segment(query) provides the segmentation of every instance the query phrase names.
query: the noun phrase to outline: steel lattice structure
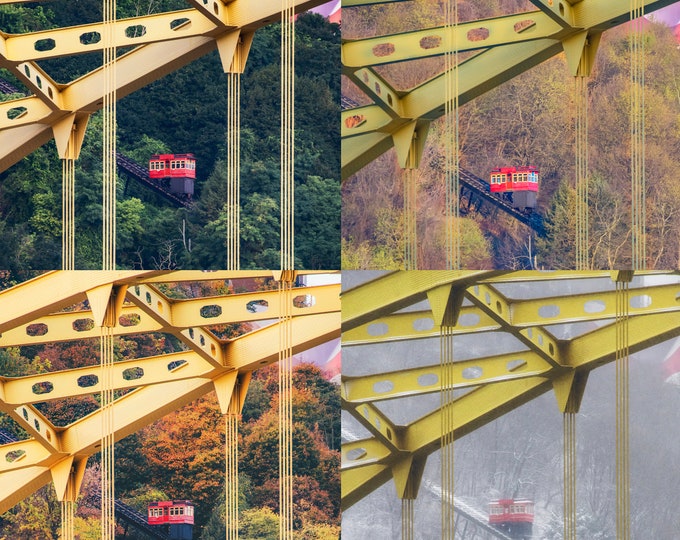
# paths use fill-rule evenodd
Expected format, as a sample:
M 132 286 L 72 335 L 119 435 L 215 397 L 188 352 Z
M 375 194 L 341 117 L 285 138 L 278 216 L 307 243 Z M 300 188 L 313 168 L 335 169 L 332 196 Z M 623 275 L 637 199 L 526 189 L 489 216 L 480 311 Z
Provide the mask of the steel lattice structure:
M 32 92 L 31 96 L 0 103 L 0 171 L 3 171 L 54 137 L 61 155 L 65 154 L 71 132 L 75 130 L 82 141 L 89 116 L 102 108 L 104 85 L 102 67 L 65 84 L 57 83 L 40 65 L 40 61 L 102 51 L 103 22 L 22 34 L 7 34 L 0 27 L 0 68 L 7 68 Z M 117 58 L 116 91 L 118 100 L 217 48 L 225 71 L 242 72 L 254 32 L 260 27 L 280 20 L 281 2 L 277 0 L 250 2 L 246 0 L 188 0 L 189 9 L 135 17 L 116 21 L 115 47 L 129 49 Z M 325 0 L 295 0 L 295 11 L 300 12 L 322 4 Z M 0 0 L 0 4 L 14 4 L 13 0 Z
M 632 272 L 564 272 L 414 271 L 382 274 L 348 272 L 343 274 L 342 324 L 343 368 L 342 391 L 343 423 L 342 467 L 342 505 L 345 510 L 390 480 L 395 482 L 398 494 L 410 482 L 419 483 L 427 457 L 439 450 L 443 412 L 438 397 L 441 385 L 439 334 L 445 311 L 455 315 L 453 386 L 456 398 L 451 402 L 454 438 L 459 438 L 546 392 L 554 390 L 559 408 L 564 411 L 570 399 L 580 403 L 589 372 L 616 359 L 616 327 L 615 280 L 630 280 Z M 677 272 L 636 272 L 630 283 L 630 332 L 628 345 L 631 354 L 680 336 L 680 277 Z
M 242 401 L 253 370 L 277 361 L 279 350 L 279 316 L 284 309 L 275 290 L 175 300 L 165 293 L 177 283 L 219 280 L 278 278 L 277 273 L 263 271 L 213 272 L 84 271 L 80 272 L 50 272 L 0 293 L 0 347 L 16 347 L 99 337 L 103 320 L 113 312 L 116 322 L 114 335 L 161 333 L 173 335 L 185 349 L 179 352 L 119 361 L 114 364 L 115 391 L 128 391 L 114 401 L 115 439 L 120 439 L 168 413 L 215 389 L 224 414 L 237 384 Z M 28 433 L 28 439 L 0 446 L 0 514 L 45 484 L 53 481 L 58 494 L 63 492 L 73 468 L 82 477 L 87 458 L 98 451 L 102 429 L 99 409 L 64 427 L 57 427 L 35 407 L 37 403 L 99 393 L 101 382 L 98 361 L 94 358 L 92 366 L 14 377 L 0 377 L 0 411 L 9 416 Z M 339 337 L 339 284 L 294 288 L 292 315 L 293 353 L 298 353 Z M 224 339 L 210 329 L 216 326 L 249 322 L 260 327 L 232 339 Z
M 458 65 L 459 94 L 457 103 L 461 106 L 489 90 L 561 52 L 565 51 L 570 71 L 575 74 L 583 56 L 593 59 L 601 32 L 629 21 L 629 3 L 609 0 L 530 0 L 537 10 L 514 14 L 492 19 L 462 22 L 458 24 L 453 35 L 447 36 L 443 27 L 428 28 L 397 34 L 345 40 L 342 46 L 343 74 L 366 95 L 371 104 L 345 109 L 342 114 L 342 179 L 347 178 L 391 148 L 395 147 L 400 165 L 404 167 L 413 151 L 416 164 L 423 149 L 431 122 L 445 114 L 445 77 L 444 72 L 408 90 L 398 90 L 390 79 L 380 73 L 380 67 L 388 64 L 437 56 L 453 50 L 470 55 Z M 342 3 L 345 8 L 395 3 L 403 0 L 347 0 Z M 678 0 L 645 0 L 645 14 L 674 3 Z M 355 16 L 350 8 L 345 15 L 345 20 Z

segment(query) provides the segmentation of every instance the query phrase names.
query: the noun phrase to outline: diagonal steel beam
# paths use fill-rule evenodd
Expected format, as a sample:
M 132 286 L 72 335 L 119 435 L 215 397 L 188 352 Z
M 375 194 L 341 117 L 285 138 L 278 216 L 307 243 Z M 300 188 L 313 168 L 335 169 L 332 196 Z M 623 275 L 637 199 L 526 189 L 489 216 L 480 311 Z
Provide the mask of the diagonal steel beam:
M 535 352 L 545 361 L 554 366 L 562 365 L 564 361 L 561 357 L 561 353 L 558 341 L 540 325 L 527 328 L 518 328 L 513 325 L 511 314 L 511 303 L 490 284 L 477 284 L 467 289 L 466 296 L 488 315 L 501 324 L 501 330 L 511 334 L 531 350 Z
M 450 284 L 456 287 L 465 287 L 476 279 L 480 279 L 503 274 L 498 271 L 425 271 L 413 272 L 398 272 L 385 275 L 360 286 L 342 293 L 342 320 L 343 332 L 372 321 L 427 298 L 427 291 L 441 285 Z
M 92 366 L 27 376 L 18 378 L 1 378 L 4 393 L 3 402 L 8 405 L 18 405 L 61 400 L 66 398 L 98 393 L 101 391 L 100 372 L 99 364 Z M 192 350 L 156 356 L 116 362 L 113 366 L 113 390 L 121 390 L 199 377 L 211 378 L 215 368 Z
M 466 22 L 453 27 L 451 36 L 447 36 L 446 27 L 442 26 L 395 34 L 345 41 L 342 46 L 342 57 L 345 74 L 353 73 L 354 69 L 384 64 L 437 56 L 453 51 L 464 52 L 541 39 L 559 39 L 564 28 L 540 10 L 488 19 Z
M 558 39 L 541 39 L 520 43 L 513 43 L 488 49 L 459 64 L 458 69 L 459 91 L 458 104 L 462 105 L 559 53 L 563 50 L 562 41 L 581 31 L 600 32 L 628 21 L 629 5 L 623 2 L 612 2 L 608 0 L 588 0 L 570 5 L 573 26 L 562 29 Z M 393 146 L 390 135 L 407 123 L 415 119 L 434 120 L 444 115 L 445 78 L 442 74 L 400 96 L 404 115 L 399 119 L 390 119 L 376 125 L 374 133 L 366 133 L 361 137 L 342 137 L 342 179 L 353 174 Z M 676 0 L 645 0 L 645 12 L 649 13 L 671 4 Z M 342 112 L 342 124 L 353 114 L 353 109 L 347 109 Z M 373 115 L 370 108 L 364 107 L 361 112 L 366 116 Z
M 455 437 L 458 438 L 510 410 L 538 396 L 551 388 L 549 380 L 538 377 L 502 382 L 501 387 L 497 385 L 487 385 L 479 388 L 456 400 L 449 406 L 453 407 L 454 429 Z M 403 459 L 410 459 L 411 454 L 423 458 L 440 448 L 442 413 L 442 409 L 438 409 L 406 427 L 402 436 L 404 447 L 402 453 L 394 453 L 389 457 L 381 458 L 380 464 L 392 468 Z M 353 480 L 351 489 L 344 489 L 345 471 L 342 471 L 343 486 L 342 505 L 345 509 L 370 493 L 391 478 L 391 474 L 381 468 L 360 468 L 361 473 L 351 475 Z
M 133 283 L 147 276 L 158 275 L 160 272 L 138 271 L 100 271 L 96 272 L 50 272 L 6 290 L 0 292 L 0 333 L 12 328 L 26 324 L 40 317 L 72 305 L 85 299 L 84 291 L 108 283 L 122 284 L 127 283 Z M 54 295 L 57 290 L 59 295 Z
M 190 349 L 198 354 L 216 368 L 221 367 L 225 365 L 223 345 L 213 334 L 197 325 L 187 328 L 175 324 L 172 315 L 172 301 L 152 286 L 141 284 L 128 289 L 127 298 L 162 326 L 163 331 L 173 334 Z
M 404 340 L 439 337 L 440 333 L 439 327 L 435 323 L 432 311 L 412 311 L 404 313 L 391 314 L 343 332 L 343 347 Z M 461 335 L 498 329 L 500 324 L 475 306 L 462 306 L 457 324 L 451 331 L 455 335 Z
M 438 363 L 430 366 L 406 369 L 401 371 L 354 377 L 343 376 L 341 388 L 343 398 L 348 402 L 359 403 L 398 398 L 438 392 L 441 388 L 441 367 Z M 456 361 L 453 366 L 453 388 L 467 388 L 485 384 L 515 379 L 548 375 L 553 367 L 534 351 L 522 351 L 472 359 Z
M 116 71 L 117 95 L 119 99 L 178 69 L 213 50 L 216 46 L 216 40 L 227 32 L 250 32 L 280 19 L 281 4 L 276 0 L 263 0 L 255 3 L 245 0 L 235 0 L 225 6 L 229 27 L 225 29 L 217 27 L 196 10 L 196 25 L 207 24 L 220 30 L 214 36 L 211 30 L 200 36 L 184 37 L 167 42 L 149 43 L 138 47 L 118 58 Z M 19 106 L 2 105 L 10 109 L 0 111 L 0 173 L 53 138 L 52 126 L 71 113 L 92 113 L 101 109 L 103 102 L 104 77 L 102 69 L 98 69 L 59 89 L 59 93 L 53 97 L 58 109 L 47 106 L 41 97 L 24 98 Z M 294 0 L 296 13 L 322 4 L 325 0 Z M 0 55 L 7 54 L 6 38 L 0 42 Z M 13 108 L 18 115 L 11 120 L 6 113 Z M 178 35 L 188 26 L 177 26 Z M 0 63 L 6 68 L 8 62 L 0 58 Z M 19 107 L 26 109 L 21 115 Z M 81 50 L 88 48 L 81 44 Z

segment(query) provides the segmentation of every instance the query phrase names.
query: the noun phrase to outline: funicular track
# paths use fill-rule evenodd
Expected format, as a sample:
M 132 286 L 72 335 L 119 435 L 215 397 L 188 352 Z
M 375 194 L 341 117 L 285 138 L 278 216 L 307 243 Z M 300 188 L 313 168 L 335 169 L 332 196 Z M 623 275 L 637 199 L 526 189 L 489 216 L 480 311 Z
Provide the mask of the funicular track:
M 7 81 L 1 78 L 0 79 L 0 92 L 7 94 L 21 93 L 20 92 L 14 85 L 13 85 Z
M 115 498 L 115 514 L 118 519 L 126 524 L 131 525 L 151 538 L 162 540 L 171 540 L 171 537 L 163 531 L 161 527 L 149 525 L 146 520 L 146 516 L 137 511 L 119 500 Z M 95 493 L 88 498 L 99 507 L 101 507 L 101 494 Z
M 160 527 L 149 525 L 144 514 L 141 513 L 116 498 L 114 502 L 115 515 L 120 520 L 144 533 L 150 537 L 159 540 L 171 540 L 170 536 L 164 533 Z M 5 429 L 0 428 L 0 444 L 6 444 L 18 441 L 17 437 Z M 97 507 L 101 508 L 101 494 L 98 492 L 93 492 L 87 499 Z
M 182 196 L 172 192 L 160 181 L 149 177 L 148 169 L 118 151 L 116 154 L 116 161 L 120 171 L 125 173 L 134 180 L 147 187 L 160 195 L 173 204 L 179 207 L 191 208 L 193 204 L 192 200 L 186 196 Z M 20 90 L 6 80 L 0 78 L 0 92 L 7 94 L 20 93 Z
M 130 158 L 118 152 L 116 154 L 116 161 L 120 170 L 128 175 L 141 184 L 151 189 L 165 198 L 169 201 L 178 206 L 182 206 L 189 209 L 193 204 L 191 200 L 185 196 L 181 196 L 172 192 L 158 180 L 149 177 L 148 169 L 144 167 Z
M 486 217 L 491 214 L 488 204 L 504 212 L 532 229 L 540 236 L 544 236 L 545 232 L 542 217 L 536 213 L 526 214 L 514 208 L 506 201 L 491 194 L 489 185 L 486 181 L 463 168 L 459 168 L 460 187 L 459 196 L 460 209 L 463 214 L 469 213 L 473 209 Z M 341 105 L 343 110 L 359 107 L 359 103 L 348 97 L 341 95 Z
M 488 522 L 488 518 L 485 513 L 471 506 L 463 501 L 458 497 L 454 497 L 454 540 L 513 540 L 508 536 L 491 526 Z M 433 484 L 429 482 L 424 482 L 423 487 L 438 498 L 441 498 L 441 486 Z
M 469 211 L 473 206 L 477 210 L 483 212 L 483 204 L 489 203 L 532 229 L 540 236 L 545 236 L 545 231 L 542 218 L 539 214 L 535 213 L 526 214 L 514 208 L 507 202 L 491 194 L 489 184 L 469 171 L 461 167 L 459 170 L 459 175 L 461 187 L 459 196 L 461 203 L 465 202 L 465 206 L 460 209 Z
M 454 536 L 456 540 L 485 540 L 489 539 L 502 540 L 513 540 L 508 536 L 489 525 L 487 518 L 483 513 L 454 497 L 455 529 Z

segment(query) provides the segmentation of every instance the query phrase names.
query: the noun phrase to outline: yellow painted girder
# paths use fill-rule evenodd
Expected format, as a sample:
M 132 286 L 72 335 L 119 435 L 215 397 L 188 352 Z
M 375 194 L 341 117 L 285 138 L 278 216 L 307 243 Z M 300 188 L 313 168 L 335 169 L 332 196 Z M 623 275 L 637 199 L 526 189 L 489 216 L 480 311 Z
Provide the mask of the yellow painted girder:
M 60 450 L 59 443 L 56 431 L 53 425 L 31 404 L 23 404 L 17 407 L 0 402 L 0 410 L 11 418 L 20 426 L 39 444 L 49 451 L 55 452 Z
M 191 6 L 204 17 L 215 25 L 220 28 L 225 28 L 229 27 L 229 19 L 228 2 L 221 0 L 206 0 L 205 2 L 202 0 L 188 0 L 188 4 Z
M 35 97 L 26 97 L 0 103 L 0 128 L 4 128 L 19 125 L 29 124 L 38 122 L 50 115 L 54 109 L 47 105 L 42 99 Z
M 349 470 L 357 468 L 361 468 L 379 463 L 386 458 L 390 456 L 391 451 L 378 441 L 374 439 L 366 439 L 362 440 L 349 442 L 342 445 L 342 456 L 343 470 Z
M 197 378 L 188 380 L 176 381 L 139 388 L 116 400 L 114 404 L 114 437 L 117 441 L 171 412 L 212 391 L 213 387 L 212 380 Z M 91 455 L 99 450 L 101 435 L 101 409 L 72 424 L 61 433 L 62 450 L 70 455 L 81 454 Z
M 381 445 L 393 451 L 401 451 L 403 446 L 400 440 L 400 432 L 392 421 L 372 403 L 363 403 L 361 404 L 348 404 L 344 408 L 361 424 L 370 432 Z
M 0 113 L 0 173 L 53 138 L 52 127 L 71 113 L 87 114 L 95 112 L 102 107 L 104 90 L 106 86 L 102 70 L 98 69 L 68 84 L 52 88 L 52 97 L 47 94 L 28 98 L 20 104 L 27 109 L 23 115 L 11 120 L 4 114 Z M 216 39 L 232 30 L 220 28 L 211 23 L 217 29 L 215 34 L 209 31 L 204 36 L 190 37 L 141 45 L 117 59 L 116 80 L 116 94 L 119 99 L 176 70 L 216 48 Z M 235 0 L 227 5 L 227 19 L 234 32 L 251 32 L 263 26 L 280 20 L 281 3 L 277 0 L 263 0 L 256 2 L 245 0 Z M 24 77 L 18 68 L 18 61 L 8 62 L 3 59 L 6 52 L 5 40 L 0 39 L 0 66 L 11 68 L 14 63 L 13 72 L 20 78 Z M 295 11 L 300 12 L 322 4 L 325 0 L 294 0 Z M 203 24 L 204 16 L 200 15 L 197 25 Z M 175 34 L 181 34 L 179 27 Z M 81 44 L 81 50 L 87 49 Z
M 570 323 L 616 317 L 616 290 L 601 292 L 583 293 L 569 297 L 542 298 L 538 300 L 515 300 L 510 303 L 512 325 L 517 326 L 526 326 Z M 680 284 L 668 285 L 630 289 L 629 312 L 630 316 L 680 310 Z M 541 315 L 542 310 L 547 315 Z
M 220 367 L 225 365 L 222 343 L 213 334 L 199 326 L 188 328 L 175 326 L 172 319 L 172 301 L 152 286 L 141 284 L 128 289 L 128 298 L 148 315 L 161 325 L 164 330 L 174 335 L 192 350 L 200 355 L 215 367 Z
M 366 467 L 361 467 L 349 469 L 342 472 L 341 492 L 342 508 L 346 509 L 366 495 L 364 487 L 367 479 L 371 479 L 376 484 L 381 485 L 392 477 L 391 468 L 387 465 L 374 464 Z
M 450 284 L 456 287 L 465 287 L 474 280 L 503 274 L 497 271 L 430 271 L 425 270 L 412 272 L 396 272 L 387 274 L 353 289 L 342 293 L 342 326 L 345 331 L 370 322 L 421 300 L 426 299 L 427 291 L 441 285 Z
M 54 457 L 43 445 L 32 439 L 15 442 L 3 445 L 0 454 L 0 474 L 15 470 L 31 467 L 38 463 L 44 463 Z
M 400 95 L 386 79 L 370 68 L 362 68 L 353 73 L 347 74 L 353 82 L 364 91 L 387 116 L 391 120 L 401 120 L 405 114 Z M 366 122 L 371 125 L 376 125 L 376 120 L 369 117 L 375 114 L 371 111 L 367 111 Z M 343 126 L 348 128 L 348 122 L 343 115 Z
M 107 283 L 123 284 L 128 283 L 134 283 L 146 276 L 158 274 L 158 272 L 140 271 L 76 271 L 72 272 L 49 272 L 11 288 L 0 292 L 0 334 L 12 328 L 29 323 L 40 317 L 70 306 L 85 299 L 84 290 L 92 289 Z
M 372 375 L 353 377 L 343 376 L 341 388 L 343 400 L 354 403 L 359 403 L 432 393 L 440 391 L 441 385 L 441 367 L 438 363 L 428 366 Z M 547 376 L 552 368 L 540 355 L 533 351 L 528 350 L 474 359 L 456 361 L 452 367 L 454 383 L 451 388 L 464 388 L 521 378 L 540 376 Z
M 442 55 L 455 50 L 462 52 L 493 47 L 539 39 L 558 39 L 563 31 L 563 27 L 542 11 L 533 11 L 490 19 L 473 21 L 462 23 L 452 29 L 452 36 L 447 36 L 446 27 L 442 26 L 395 34 L 345 41 L 342 46 L 342 60 L 346 70 L 358 68 Z
M 628 21 L 629 4 L 607 0 L 584 0 L 568 8 L 574 25 L 566 27 L 564 17 L 561 23 L 564 28 L 559 32 L 559 39 L 540 39 L 490 48 L 459 64 L 458 69 L 459 92 L 458 105 L 462 105 L 559 53 L 563 51 L 562 40 L 585 30 L 599 32 Z M 381 134 L 370 137 L 365 133 L 362 141 L 346 140 L 343 134 L 341 173 L 343 180 L 353 174 L 392 147 L 392 139 L 388 135 L 397 130 L 406 122 L 416 119 L 435 120 L 445 114 L 445 76 L 442 74 L 401 95 L 402 120 L 391 119 L 375 126 L 375 130 Z M 671 4 L 677 0 L 645 0 L 645 13 L 649 13 Z M 552 14 L 552 9 L 541 10 L 554 20 L 561 18 Z M 343 112 L 343 120 L 354 112 L 350 109 Z
M 50 469 L 46 467 L 30 467 L 32 468 L 20 469 L 6 472 L 1 475 L 3 480 L 0 484 L 0 508 L 9 509 L 32 494 L 38 489 L 52 480 Z
M 251 371 L 278 360 L 279 344 L 279 329 L 277 325 L 272 325 L 257 330 L 233 340 L 225 345 L 226 366 L 241 371 Z M 340 313 L 335 313 L 317 315 L 312 317 L 298 317 L 293 319 L 291 324 L 294 337 L 298 340 L 293 346 L 293 354 L 340 337 Z
M 39 374 L 17 378 L 2 378 L 2 386 L 4 393 L 3 401 L 9 405 L 15 405 L 60 400 L 65 398 L 98 393 L 102 390 L 100 378 L 101 372 L 99 365 L 93 366 Z M 216 369 L 194 351 L 184 351 L 164 355 L 116 362 L 113 366 L 112 386 L 114 390 L 120 390 L 198 377 L 210 377 Z M 49 383 L 53 389 L 49 392 L 34 393 L 33 386 L 40 383 Z M 82 386 L 77 383 L 83 377 L 96 377 L 97 384 Z M 142 369 L 141 375 L 134 374 L 136 378 L 127 380 L 124 376 L 127 370 L 134 370 L 135 368 Z M 182 365 L 172 369 L 171 364 L 184 361 Z M 128 371 L 128 377 L 133 376 L 132 372 Z
M 37 318 L 28 323 L 3 332 L 0 338 L 0 347 L 8 347 L 39 344 L 80 339 L 90 339 L 99 338 L 101 331 L 94 324 L 91 311 L 83 311 L 54 313 Z M 162 331 L 162 326 L 135 306 L 125 305 L 122 310 L 121 318 L 129 319 L 139 317 L 139 322 L 133 325 L 127 326 L 117 325 L 113 330 L 114 336 L 122 336 L 126 335 Z M 34 325 L 45 325 L 46 334 L 38 335 L 29 335 L 29 328 Z M 87 330 L 85 325 L 91 321 L 93 327 Z M 81 326 L 82 330 L 75 329 Z
M 5 59 L 10 62 L 22 62 L 30 60 L 39 60 L 102 51 L 104 44 L 104 22 L 54 29 L 31 33 L 10 35 L 5 40 Z M 116 47 L 128 47 L 151 43 L 163 42 L 188 37 L 203 36 L 215 29 L 215 24 L 194 9 L 166 13 L 149 15 L 116 21 L 114 25 L 114 42 Z M 44 51 L 36 50 L 35 43 L 45 40 L 54 40 L 54 47 Z M 132 33 L 137 26 L 143 27 L 145 31 L 142 35 L 127 38 L 126 31 Z M 85 45 L 81 40 L 85 40 L 93 34 L 99 34 L 100 40 Z M 186 23 L 178 26 L 173 30 L 170 25 L 188 18 Z
M 31 92 L 41 99 L 46 106 L 53 110 L 63 109 L 62 105 L 60 91 L 60 86 L 36 63 L 32 61 L 28 61 L 19 64 L 13 72 L 29 90 Z
M 341 114 L 341 136 L 350 140 L 343 140 L 343 144 L 354 140 L 354 137 L 367 134 L 379 135 L 372 133 L 389 124 L 394 117 L 390 112 L 384 109 L 384 101 L 381 106 L 377 105 L 372 105 L 350 109 L 343 110 Z M 366 85 L 361 85 L 362 88 L 366 89 Z
M 196 324 L 196 321 L 201 321 L 205 324 L 228 324 L 238 322 L 249 322 L 276 319 L 283 313 L 278 291 L 265 291 L 260 292 L 175 301 L 170 307 L 172 325 L 179 327 L 188 327 Z M 300 316 L 336 312 L 340 311 L 340 302 L 337 285 L 324 285 L 320 286 L 297 288 L 293 290 L 293 304 L 291 310 L 293 316 Z M 221 313 L 210 318 L 201 316 L 201 310 L 210 306 L 220 307 Z M 300 307 L 301 301 L 294 300 L 307 295 L 313 297 L 314 306 Z M 267 307 L 262 311 L 253 311 L 254 307 L 249 310 L 248 305 L 257 302 L 267 302 Z
M 540 9 L 564 28 L 575 27 L 574 16 L 572 5 L 574 3 L 572 0 L 568 0 L 565 2 L 554 2 L 554 0 L 528 0 Z
M 568 359 L 569 365 L 579 368 L 586 367 L 590 369 L 609 362 L 615 360 L 615 353 L 612 343 L 616 342 L 616 329 L 614 324 L 610 324 L 571 340 L 563 348 L 565 357 Z M 628 337 L 630 352 L 634 353 L 667 340 L 680 336 L 680 313 L 676 312 L 643 315 L 630 319 L 631 330 Z
M 502 331 L 506 331 L 514 336 L 530 349 L 534 351 L 553 366 L 564 364 L 557 340 L 543 328 L 539 326 L 519 329 L 512 324 L 510 302 L 490 284 L 476 284 L 467 289 L 466 296 L 488 315 L 500 323 Z
M 389 341 L 437 337 L 440 333 L 439 327 L 435 324 L 432 311 L 414 311 L 410 312 L 388 315 L 343 332 L 343 346 L 364 345 Z M 491 317 L 474 306 L 462 306 L 458 323 L 452 330 L 453 335 L 461 335 L 487 331 L 499 328 L 500 324 Z

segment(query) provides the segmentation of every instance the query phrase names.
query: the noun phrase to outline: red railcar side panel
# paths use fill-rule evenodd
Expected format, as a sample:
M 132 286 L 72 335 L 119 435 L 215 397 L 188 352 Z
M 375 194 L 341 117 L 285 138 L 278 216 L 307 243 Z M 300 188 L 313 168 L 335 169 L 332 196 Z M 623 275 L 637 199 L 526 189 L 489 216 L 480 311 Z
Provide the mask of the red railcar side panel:
M 501 167 L 493 169 L 490 174 L 490 191 L 496 193 L 519 191 L 538 191 L 538 183 L 539 177 L 537 168 L 533 166 L 527 166 L 523 167 Z
M 173 501 L 161 501 L 149 503 L 148 508 L 147 520 L 150 525 L 175 524 L 194 524 L 194 505 L 189 501 L 179 500 Z
M 518 523 L 533 523 L 534 519 L 533 508 L 533 501 L 527 500 L 500 499 L 500 500 L 491 502 L 489 506 L 489 524 Z
M 152 155 L 149 161 L 149 174 L 150 178 L 196 178 L 196 161 L 194 155 L 190 154 L 162 154 Z

